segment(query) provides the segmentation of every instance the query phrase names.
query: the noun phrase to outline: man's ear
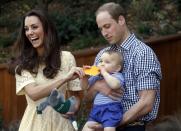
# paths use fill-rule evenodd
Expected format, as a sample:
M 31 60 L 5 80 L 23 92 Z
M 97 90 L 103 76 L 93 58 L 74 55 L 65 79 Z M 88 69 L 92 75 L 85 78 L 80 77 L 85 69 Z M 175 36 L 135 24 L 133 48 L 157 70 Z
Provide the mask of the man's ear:
M 124 16 L 120 15 L 118 19 L 118 23 L 121 25 L 125 24 L 125 20 Z

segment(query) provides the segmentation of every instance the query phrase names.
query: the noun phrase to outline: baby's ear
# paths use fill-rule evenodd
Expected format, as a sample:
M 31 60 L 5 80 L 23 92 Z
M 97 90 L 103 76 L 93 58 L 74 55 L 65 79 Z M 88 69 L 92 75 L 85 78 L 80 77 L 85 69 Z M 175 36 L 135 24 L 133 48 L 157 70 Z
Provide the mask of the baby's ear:
M 117 65 L 117 67 L 116 71 L 119 72 L 122 68 L 122 66 L 121 65 Z

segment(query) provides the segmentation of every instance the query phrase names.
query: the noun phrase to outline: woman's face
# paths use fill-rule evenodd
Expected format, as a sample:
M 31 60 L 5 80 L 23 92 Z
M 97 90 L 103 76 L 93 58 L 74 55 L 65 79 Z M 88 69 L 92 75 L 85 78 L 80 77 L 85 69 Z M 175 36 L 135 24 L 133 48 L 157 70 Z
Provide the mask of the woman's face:
M 25 34 L 27 38 L 28 38 L 32 45 L 32 46 L 38 50 L 43 48 L 44 32 L 42 24 L 40 20 L 37 16 L 27 16 L 25 19 L 25 23 L 24 21 L 25 25 L 24 26 L 25 30 Z

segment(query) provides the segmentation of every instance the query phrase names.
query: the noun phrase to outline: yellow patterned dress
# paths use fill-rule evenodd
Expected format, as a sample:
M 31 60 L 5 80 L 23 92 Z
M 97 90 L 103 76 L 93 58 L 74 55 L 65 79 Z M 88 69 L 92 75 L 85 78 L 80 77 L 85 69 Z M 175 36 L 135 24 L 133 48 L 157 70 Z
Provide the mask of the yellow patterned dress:
M 16 79 L 16 91 L 17 95 L 25 95 L 27 102 L 27 106 L 22 119 L 21 122 L 20 126 L 19 131 L 74 131 L 74 129 L 71 123 L 68 119 L 63 118 L 60 114 L 55 111 L 49 106 L 46 107 L 42 114 L 37 114 L 36 111 L 36 106 L 40 103 L 46 99 L 46 98 L 41 99 L 37 101 L 35 101 L 31 100 L 25 92 L 24 89 L 25 86 L 33 82 L 35 82 L 38 84 L 43 84 L 47 83 L 51 81 L 43 76 L 43 72 L 42 71 L 43 67 L 44 66 L 40 67 L 37 75 L 35 76 L 24 70 L 21 75 L 21 76 L 17 74 L 15 75 Z M 73 55 L 69 52 L 65 51 L 62 51 L 61 62 L 61 68 L 58 74 L 58 76 L 63 76 L 72 68 L 70 67 L 76 66 L 75 60 Z M 66 89 L 67 90 L 77 91 L 81 90 L 80 83 L 78 79 L 75 80 L 67 83 L 66 83 L 58 89 L 65 94 Z

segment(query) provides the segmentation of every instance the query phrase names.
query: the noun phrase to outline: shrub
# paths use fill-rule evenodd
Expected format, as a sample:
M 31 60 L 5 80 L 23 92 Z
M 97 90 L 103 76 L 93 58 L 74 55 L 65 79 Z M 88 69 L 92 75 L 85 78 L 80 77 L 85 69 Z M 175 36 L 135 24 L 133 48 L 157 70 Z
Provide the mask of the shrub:
M 91 48 L 97 47 L 103 45 L 105 45 L 106 42 L 105 41 L 102 37 L 98 36 L 99 37 L 94 37 L 90 35 L 86 36 L 80 36 L 80 37 L 75 39 L 69 44 L 70 46 L 70 50 L 74 50 L 72 51 L 86 48 L 88 47 Z
M 85 0 L 78 1 L 64 0 L 58 0 L 54 1 L 50 0 L 49 7 L 49 12 L 52 19 L 56 25 L 58 31 L 58 35 L 60 39 L 63 46 L 70 47 L 69 50 L 76 50 L 85 48 L 96 47 L 105 43 L 100 37 L 96 23 L 94 14 L 97 8 L 104 3 L 112 0 L 93 0 L 89 1 Z M 146 39 L 155 36 L 165 35 L 177 33 L 181 31 L 181 0 L 167 0 L 163 1 L 151 0 L 114 0 L 125 8 L 128 15 L 127 19 L 127 23 L 131 31 L 135 33 L 138 37 L 142 39 Z M 5 48 L 11 46 L 17 35 L 16 31 L 20 24 L 20 19 L 24 13 L 33 8 L 37 5 L 35 0 L 31 2 L 28 0 L 22 0 L 17 3 L 13 1 L 9 1 L 9 2 L 0 6 L 1 10 L 0 11 L 1 14 L 0 19 L 0 47 Z M 4 59 L 4 53 L 1 53 L 1 55 Z

